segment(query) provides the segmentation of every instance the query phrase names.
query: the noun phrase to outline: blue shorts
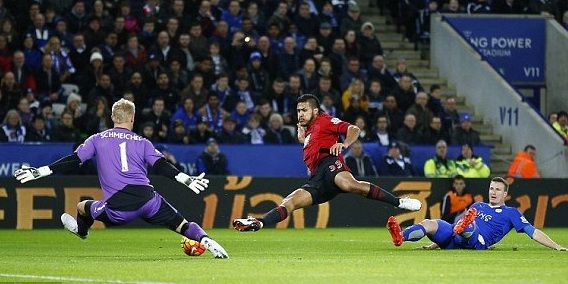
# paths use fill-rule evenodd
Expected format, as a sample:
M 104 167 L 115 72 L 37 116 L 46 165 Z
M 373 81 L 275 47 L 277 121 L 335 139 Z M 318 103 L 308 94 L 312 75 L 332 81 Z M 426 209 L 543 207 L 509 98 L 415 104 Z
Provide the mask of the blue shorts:
M 429 239 L 438 245 L 442 249 L 472 249 L 481 250 L 488 249 L 482 237 L 476 229 L 470 238 L 465 238 L 460 235 L 453 235 L 453 229 L 454 225 L 447 222 L 443 220 L 437 219 L 438 228 L 436 232 L 433 236 L 429 236 Z

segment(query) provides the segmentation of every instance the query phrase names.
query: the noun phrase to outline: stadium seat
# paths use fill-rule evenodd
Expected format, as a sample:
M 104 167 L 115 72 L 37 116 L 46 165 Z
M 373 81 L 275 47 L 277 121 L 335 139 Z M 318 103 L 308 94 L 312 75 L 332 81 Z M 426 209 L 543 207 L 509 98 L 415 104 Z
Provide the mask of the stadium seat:
M 295 131 L 297 131 L 296 127 L 288 125 L 283 125 L 282 127 L 289 130 L 292 136 L 292 137 L 296 137 L 297 136 L 297 132 Z
M 66 106 L 65 104 L 61 103 L 53 103 L 52 105 L 52 109 L 54 116 L 57 120 L 59 119 Z
M 78 86 L 74 84 L 70 84 L 66 83 L 67 84 L 62 84 L 61 89 L 62 87 L 62 94 L 65 98 L 66 97 L 70 94 L 73 93 L 79 94 L 79 88 Z

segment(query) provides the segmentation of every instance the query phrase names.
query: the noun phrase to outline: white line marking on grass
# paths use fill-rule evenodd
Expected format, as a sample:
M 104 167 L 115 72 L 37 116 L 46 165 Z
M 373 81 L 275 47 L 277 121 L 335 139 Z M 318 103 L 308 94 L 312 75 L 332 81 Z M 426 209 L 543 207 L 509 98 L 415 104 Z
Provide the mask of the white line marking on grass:
M 56 281 L 80 282 L 103 283 L 109 283 L 142 284 L 174 284 L 174 282 L 163 282 L 141 281 L 126 281 L 115 279 L 104 279 L 94 278 L 72 277 L 53 276 L 45 275 L 40 275 L 18 274 L 12 274 L 0 273 L 0 277 L 22 278 L 31 279 L 53 280 Z

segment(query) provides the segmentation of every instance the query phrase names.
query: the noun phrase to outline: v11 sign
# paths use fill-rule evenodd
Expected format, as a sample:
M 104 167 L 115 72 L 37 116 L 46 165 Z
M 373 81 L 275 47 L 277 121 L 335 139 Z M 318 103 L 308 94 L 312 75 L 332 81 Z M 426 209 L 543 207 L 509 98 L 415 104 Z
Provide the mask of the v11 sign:
M 511 84 L 545 84 L 545 20 L 541 18 L 521 18 L 477 17 L 466 17 L 462 16 L 456 17 L 447 15 L 443 18 L 498 72 Z

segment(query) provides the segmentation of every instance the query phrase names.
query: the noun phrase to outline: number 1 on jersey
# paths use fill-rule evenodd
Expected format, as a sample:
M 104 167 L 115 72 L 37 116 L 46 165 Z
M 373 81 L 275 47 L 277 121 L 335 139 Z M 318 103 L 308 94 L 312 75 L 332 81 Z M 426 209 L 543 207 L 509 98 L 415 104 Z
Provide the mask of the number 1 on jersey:
M 126 142 L 123 142 L 119 144 L 120 152 L 121 170 L 122 172 L 126 172 L 129 170 L 128 165 L 126 150 Z

